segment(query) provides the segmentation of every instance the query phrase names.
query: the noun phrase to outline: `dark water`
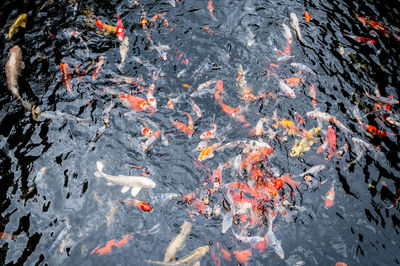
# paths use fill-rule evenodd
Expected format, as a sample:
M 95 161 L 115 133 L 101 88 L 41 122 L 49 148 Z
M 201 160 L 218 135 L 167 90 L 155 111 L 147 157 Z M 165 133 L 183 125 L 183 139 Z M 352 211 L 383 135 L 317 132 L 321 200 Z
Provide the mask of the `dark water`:
M 389 111 L 373 111 L 376 102 L 366 96 L 364 89 L 374 96 L 374 87 L 378 87 L 382 95 L 398 99 L 400 43 L 392 33 L 399 35 L 399 1 L 365 1 L 352 3 L 328 1 L 214 1 L 213 20 L 207 8 L 208 1 L 180 1 L 174 7 L 164 1 L 140 1 L 138 6 L 129 1 L 57 1 L 42 8 L 44 1 L 7 1 L 2 4 L 1 29 L 2 70 L 8 59 L 8 52 L 13 45 L 21 46 L 25 66 L 19 78 L 21 96 L 45 111 L 56 111 L 72 115 L 72 119 L 40 119 L 36 122 L 8 89 L 5 73 L 0 76 L 0 132 L 1 136 L 0 167 L 1 184 L 0 188 L 1 214 L 0 231 L 14 236 L 1 238 L 1 264 L 52 265 L 62 264 L 109 265 L 142 265 L 147 260 L 162 260 L 170 240 L 178 234 L 184 221 L 194 224 L 182 250 L 176 254 L 178 260 L 198 247 L 207 245 L 223 265 L 237 262 L 233 251 L 251 249 L 250 265 L 332 265 L 340 261 L 353 265 L 399 265 L 399 205 L 392 206 L 400 196 L 398 136 L 387 137 L 370 134 L 354 119 L 353 110 L 359 110 L 363 122 L 390 134 L 398 134 L 400 129 L 384 120 L 389 116 L 399 119 L 399 105 L 392 105 Z M 280 174 L 291 173 L 294 180 L 301 182 L 297 189 L 286 185 L 278 191 L 275 202 L 289 201 L 294 207 L 283 205 L 291 219 L 287 219 L 278 213 L 273 221 L 273 231 L 285 254 L 282 261 L 269 244 L 263 252 L 234 238 L 245 228 L 245 223 L 235 222 L 225 234 L 221 233 L 222 216 L 229 213 L 223 208 L 220 216 L 199 214 L 193 204 L 182 203 L 180 198 L 195 191 L 198 198 L 214 185 L 205 182 L 218 166 L 247 152 L 239 147 L 216 151 L 214 157 L 197 164 L 199 135 L 216 122 L 218 138 L 209 143 L 258 139 L 249 133 L 263 116 L 270 119 L 263 127 L 278 132 L 271 139 L 265 134 L 263 138 L 275 151 L 261 165 L 264 175 L 270 167 Z M 325 134 L 300 158 L 290 156 L 290 150 L 300 136 L 288 135 L 286 141 L 282 127 L 272 128 L 274 111 L 279 119 L 295 120 L 295 111 L 303 117 L 306 131 L 318 125 L 317 121 L 305 115 L 314 109 L 309 93 L 310 83 L 316 87 L 316 108 L 334 116 L 351 130 L 348 134 L 330 122 L 337 136 L 337 150 L 348 144 L 349 148 L 341 157 L 335 156 L 328 161 L 325 154 L 315 152 L 325 139 Z M 96 161 L 104 162 L 106 174 L 139 175 L 146 171 L 157 186 L 152 189 L 142 189 L 135 198 L 152 204 L 153 211 L 145 212 L 117 202 L 132 196 L 120 192 L 121 186 L 107 186 L 106 179 L 95 178 Z M 124 115 L 131 110 L 124 106 L 114 92 L 132 93 L 143 98 L 153 80 L 148 67 L 135 62 L 134 55 L 166 73 L 155 81 L 156 112 L 138 112 L 136 121 Z M 224 113 L 212 93 L 193 99 L 203 112 L 200 119 L 192 109 L 189 84 L 195 88 L 207 80 L 220 80 L 224 83 L 223 102 L 234 108 L 240 105 L 248 126 Z M 120 70 L 119 42 L 114 34 L 105 36 L 88 27 L 84 12 L 90 10 L 104 22 L 115 26 L 118 12 L 130 42 L 125 66 Z M 291 63 L 300 63 L 310 68 L 314 73 L 301 72 L 304 83 L 294 88 L 296 99 L 287 98 L 281 91 L 275 74 L 281 79 L 295 76 L 298 71 Z M 209 197 L 209 206 L 223 205 L 225 185 L 233 181 L 250 182 L 251 177 L 244 172 L 237 176 L 231 168 L 223 170 L 221 188 Z M 286 45 L 282 24 L 291 25 L 291 12 L 296 13 L 306 45 L 300 43 L 292 27 L 291 57 L 278 61 Z M 255 97 L 266 93 L 278 94 L 276 99 L 269 96 L 251 101 L 243 101 L 236 80 L 240 64 L 246 72 L 245 78 Z M 153 130 L 160 128 L 164 134 L 145 151 L 141 147 L 143 140 L 141 129 L 143 121 L 149 121 Z M 126 244 L 101 257 L 91 251 L 113 239 L 119 241 L 126 235 L 133 236 Z M 191 138 L 176 128 L 170 121 L 188 122 L 185 112 L 190 113 L 194 121 L 194 133 Z M 26 28 L 20 28 L 10 43 L 7 30 L 21 13 L 28 13 Z M 263 238 L 269 228 L 265 213 L 257 212 L 261 221 L 248 231 Z M 68 92 L 62 80 L 59 62 L 66 62 L 73 73 L 71 83 L 72 93 Z M 389 33 L 363 26 L 354 13 L 382 23 Z M 298 175 L 315 165 L 325 165 L 324 169 L 313 177 L 312 185 Z M 143 78 L 147 86 L 144 92 L 131 84 L 116 81 L 122 77 Z M 166 61 L 160 58 L 145 35 L 149 33 L 155 45 L 169 45 Z M 165 12 L 164 18 L 153 22 L 144 30 L 140 22 L 144 16 L 148 21 L 158 12 Z M 373 148 L 364 150 L 358 161 L 354 162 L 360 150 L 353 138 L 362 139 Z M 335 191 L 334 206 L 325 207 L 325 196 L 333 184 Z M 373 46 L 353 40 L 345 35 L 369 37 L 376 42 Z M 96 134 L 104 125 L 105 110 L 112 102 L 108 125 L 97 139 Z M 96 80 L 91 79 L 100 56 L 106 60 Z M 201 260 L 202 265 L 214 265 L 210 251 Z M 168 100 L 182 95 L 172 110 L 166 108 Z M 158 197 L 166 193 L 176 193 L 178 197 L 163 201 Z M 221 247 L 231 253 L 232 263 L 222 257 Z M 309 23 L 303 18 L 306 9 L 313 19 Z M 88 74 L 75 74 L 76 69 L 83 70 L 88 65 Z M 45 166 L 47 171 L 39 181 L 38 172 Z M 329 122 L 320 124 L 324 133 L 328 129 Z M 71 36 L 70 31 L 80 31 L 78 37 Z M 273 209 L 268 200 L 266 209 Z

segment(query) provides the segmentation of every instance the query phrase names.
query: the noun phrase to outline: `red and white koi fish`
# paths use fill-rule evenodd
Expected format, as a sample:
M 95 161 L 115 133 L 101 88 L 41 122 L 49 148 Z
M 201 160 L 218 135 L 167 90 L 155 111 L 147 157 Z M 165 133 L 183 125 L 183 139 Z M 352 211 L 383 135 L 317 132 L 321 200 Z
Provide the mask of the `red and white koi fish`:
M 160 131 L 162 130 L 158 130 L 154 132 L 151 137 L 150 137 L 144 142 L 146 143 L 143 143 L 141 148 L 143 149 L 141 150 L 145 150 L 144 151 L 148 149 L 150 145 L 152 145 L 160 136 L 162 132 Z
M 194 101 L 195 100 L 191 100 L 191 103 L 193 111 L 195 112 L 198 118 L 200 118 L 202 116 L 202 112 L 200 108 Z
M 215 122 L 211 124 L 211 129 L 202 133 L 200 136 L 200 139 L 205 140 L 212 139 L 216 137 L 215 135 L 217 128 L 217 126 Z
M 308 67 L 306 65 L 299 63 L 293 62 L 292 61 L 291 66 L 296 68 L 300 71 L 294 75 L 299 75 L 303 72 L 306 72 L 311 74 L 315 76 L 316 76 L 316 73 Z
M 101 70 L 104 64 L 104 61 L 105 59 L 102 55 L 99 59 L 92 77 L 92 80 L 95 80 L 97 76 Z
M 282 91 L 283 92 L 285 93 L 287 97 L 292 98 L 296 98 L 296 96 L 293 90 L 287 85 L 286 84 L 284 81 L 285 80 L 280 79 L 279 82 L 279 86 Z
M 293 38 L 289 27 L 285 24 L 284 23 L 282 24 L 284 31 L 284 33 L 283 34 L 287 42 L 286 46 L 284 50 L 285 55 L 288 56 L 290 55 L 291 51 L 291 46 Z
M 376 127 L 371 125 L 365 124 L 361 124 L 361 128 L 364 128 L 364 126 L 366 130 L 374 135 L 381 136 L 389 137 L 398 135 L 393 133 L 388 133 L 380 130 Z
M 71 77 L 71 71 L 67 63 L 65 62 L 61 62 L 60 65 L 61 70 L 62 74 L 62 80 L 64 83 L 68 91 L 68 92 L 72 93 L 72 90 L 70 85 Z
M 119 93 L 119 97 L 124 106 L 130 108 L 135 111 L 143 111 L 148 109 L 150 107 L 149 106 L 148 102 L 144 99 L 140 97 L 131 95 L 132 94 Z
M 151 107 L 155 109 L 157 109 L 157 101 L 155 97 L 154 96 L 155 83 L 153 82 L 149 87 L 147 92 L 146 94 L 146 98 L 150 106 Z
M 152 208 L 150 204 L 145 202 L 133 199 L 125 199 L 121 201 L 123 202 L 121 203 L 132 206 L 138 209 L 149 212 L 152 211 Z
M 325 201 L 325 205 L 326 207 L 330 207 L 333 206 L 334 202 L 335 194 L 334 188 L 334 184 L 333 182 L 331 189 L 327 192 Z
M 369 94 L 364 88 L 364 91 L 367 97 L 377 102 L 388 104 L 390 105 L 399 104 L 399 101 L 390 97 L 384 97 L 380 96 L 380 93 L 376 96 Z
M 364 37 L 357 36 L 345 34 L 344 36 L 348 37 L 355 41 L 359 43 L 365 43 L 372 48 L 373 48 L 376 43 L 376 41 L 372 39 Z
M 125 33 L 122 21 L 118 13 L 117 15 L 117 19 L 116 34 L 120 42 L 121 40 L 121 43 L 124 39 Z
M 316 98 L 316 89 L 313 84 L 310 84 L 309 91 L 309 97 L 312 98 L 312 105 L 314 109 L 316 106 L 317 101 Z
M 222 97 L 221 95 L 223 92 L 223 88 L 224 88 L 222 80 L 218 80 L 216 86 L 215 85 L 215 90 L 214 97 L 215 95 L 215 100 L 218 102 L 222 101 Z

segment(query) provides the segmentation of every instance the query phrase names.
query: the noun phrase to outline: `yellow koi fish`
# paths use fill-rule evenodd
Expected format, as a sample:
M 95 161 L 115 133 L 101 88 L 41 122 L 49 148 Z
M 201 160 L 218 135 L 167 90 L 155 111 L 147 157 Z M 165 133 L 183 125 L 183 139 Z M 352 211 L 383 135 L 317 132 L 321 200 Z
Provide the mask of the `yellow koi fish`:
M 300 142 L 299 142 L 296 138 L 295 143 L 290 152 L 290 156 L 292 157 L 296 156 L 300 156 L 304 154 L 304 152 L 308 151 L 313 144 L 319 139 L 315 138 L 320 135 L 320 130 L 322 130 L 318 127 L 316 127 L 311 129 L 306 133 L 304 137 Z
M 25 12 L 24 14 L 20 14 L 16 20 L 10 28 L 8 34 L 10 41 L 13 35 L 13 34 L 18 32 L 18 28 L 21 27 L 25 28 L 26 26 L 26 21 L 27 15 Z

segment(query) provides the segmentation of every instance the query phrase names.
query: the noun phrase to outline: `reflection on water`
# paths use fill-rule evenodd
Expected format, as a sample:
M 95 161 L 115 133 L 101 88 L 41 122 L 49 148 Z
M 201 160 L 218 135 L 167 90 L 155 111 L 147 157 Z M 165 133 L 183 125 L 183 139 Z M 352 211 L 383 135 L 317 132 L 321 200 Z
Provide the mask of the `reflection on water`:
M 369 2 L 362 3 L 233 1 L 75 1 L 26 1 L 19 5 L 9 2 L 2 3 L 3 89 L 0 96 L 1 255 L 3 264 L 107 264 L 196 264 L 285 264 L 292 265 L 315 264 L 399 264 L 397 236 L 399 232 L 398 203 L 400 199 L 398 153 L 399 114 L 398 89 L 399 8 L 391 3 Z

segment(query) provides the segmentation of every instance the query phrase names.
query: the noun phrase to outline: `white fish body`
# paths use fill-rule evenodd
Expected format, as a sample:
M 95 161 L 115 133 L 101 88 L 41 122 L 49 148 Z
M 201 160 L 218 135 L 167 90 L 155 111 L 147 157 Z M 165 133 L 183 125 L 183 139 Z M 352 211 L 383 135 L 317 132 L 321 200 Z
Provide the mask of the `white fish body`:
M 168 262 L 174 258 L 176 253 L 182 249 L 186 237 L 190 232 L 192 225 L 190 222 L 186 221 L 182 224 L 181 228 L 181 232 L 172 240 L 171 241 L 166 251 L 164 259 L 164 262 Z
M 120 50 L 121 62 L 118 66 L 118 67 L 120 70 L 123 69 L 125 62 L 129 49 L 129 40 L 128 36 L 125 36 L 123 40 L 121 41 L 120 46 Z
M 305 41 L 302 36 L 301 33 L 299 23 L 299 21 L 295 13 L 291 13 L 290 15 L 291 21 L 292 19 L 291 25 L 292 27 L 295 31 L 300 42 L 301 42 L 305 45 L 306 45 Z
M 321 171 L 325 168 L 325 165 L 318 165 L 314 166 L 309 169 L 303 173 L 298 176 L 302 176 L 301 177 L 306 175 L 309 174 L 315 174 Z
M 284 30 L 283 35 L 285 37 L 286 41 L 291 43 L 293 39 L 290 29 L 287 25 L 283 23 L 282 25 Z
M 296 96 L 294 92 L 289 86 L 285 84 L 284 80 L 279 80 L 279 84 L 280 88 L 286 95 L 287 96 L 291 98 L 296 98 Z
M 98 170 L 93 174 L 97 177 L 102 177 L 106 179 L 107 179 L 108 183 L 111 184 L 119 185 L 123 186 L 122 191 L 120 192 L 125 193 L 131 188 L 131 193 L 134 198 L 138 193 L 139 193 L 142 188 L 152 188 L 156 187 L 156 184 L 149 178 L 141 176 L 126 176 L 122 175 L 114 176 L 103 173 L 104 164 L 97 160 L 96 165 Z

